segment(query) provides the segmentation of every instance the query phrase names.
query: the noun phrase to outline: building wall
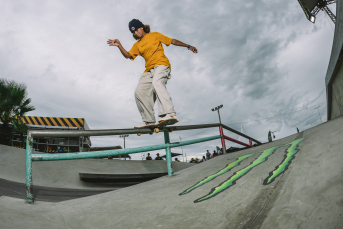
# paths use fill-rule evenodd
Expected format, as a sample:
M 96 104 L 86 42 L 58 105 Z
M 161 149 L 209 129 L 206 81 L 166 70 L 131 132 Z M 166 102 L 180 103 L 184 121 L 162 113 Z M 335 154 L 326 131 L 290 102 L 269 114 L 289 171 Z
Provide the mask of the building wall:
M 331 88 L 332 95 L 331 108 L 331 115 L 330 119 L 333 119 L 339 116 L 343 115 L 343 65 L 342 63 L 339 67 L 339 70 L 336 75 L 332 83 Z
M 342 50 L 343 46 L 343 1 L 337 1 L 336 10 L 336 20 L 334 40 L 333 43 L 330 60 L 325 80 L 327 92 L 327 114 L 328 120 L 330 120 L 343 115 L 343 54 Z

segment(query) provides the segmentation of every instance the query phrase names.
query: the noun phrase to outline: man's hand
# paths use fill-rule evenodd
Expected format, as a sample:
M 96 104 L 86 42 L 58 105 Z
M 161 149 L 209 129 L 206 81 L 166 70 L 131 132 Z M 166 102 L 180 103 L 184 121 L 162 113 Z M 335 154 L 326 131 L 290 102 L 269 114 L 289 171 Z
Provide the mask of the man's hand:
M 189 51 L 190 49 L 193 53 L 197 53 L 198 52 L 196 48 L 197 47 L 190 46 Z
M 128 59 L 128 58 L 133 60 L 133 58 L 130 53 L 127 52 L 123 47 L 118 39 L 113 39 L 115 40 L 108 39 L 107 44 L 109 44 L 109 46 L 117 46 L 121 52 L 124 57 Z
M 109 46 L 115 46 L 119 47 L 121 44 L 119 40 L 117 39 L 113 39 L 115 40 L 108 39 L 107 44 L 109 44 Z

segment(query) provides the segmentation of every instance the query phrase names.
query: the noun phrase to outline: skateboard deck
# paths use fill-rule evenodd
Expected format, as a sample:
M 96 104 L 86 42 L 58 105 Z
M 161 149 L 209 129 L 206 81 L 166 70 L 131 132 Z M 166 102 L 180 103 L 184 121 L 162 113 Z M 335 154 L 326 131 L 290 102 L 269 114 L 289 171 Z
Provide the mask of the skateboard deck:
M 174 119 L 169 119 L 171 120 L 166 120 L 161 122 L 157 124 L 150 125 L 146 126 L 136 128 L 138 129 L 148 129 L 146 128 L 153 130 L 155 134 L 160 132 L 160 130 L 166 129 L 164 128 L 168 125 L 172 125 L 178 122 L 180 120 Z M 168 131 L 171 132 L 172 132 L 172 128 L 169 128 Z M 140 134 L 142 133 L 137 133 L 138 136 L 142 135 Z

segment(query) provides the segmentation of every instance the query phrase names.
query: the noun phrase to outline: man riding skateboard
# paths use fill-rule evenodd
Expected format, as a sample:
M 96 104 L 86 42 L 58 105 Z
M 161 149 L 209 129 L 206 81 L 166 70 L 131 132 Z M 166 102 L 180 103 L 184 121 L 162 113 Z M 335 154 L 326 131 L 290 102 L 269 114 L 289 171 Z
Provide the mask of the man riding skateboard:
M 137 41 L 133 46 L 129 52 L 125 50 L 118 39 L 110 40 L 106 42 L 111 46 L 117 46 L 124 57 L 133 61 L 138 55 L 142 56 L 145 60 L 145 70 L 139 81 L 138 85 L 135 91 L 135 98 L 138 109 L 142 117 L 143 123 L 134 127 L 139 128 L 150 126 L 155 124 L 154 104 L 157 99 L 158 105 L 158 109 L 159 123 L 168 121 L 172 124 L 178 121 L 171 98 L 166 88 L 167 81 L 171 78 L 171 66 L 169 60 L 165 55 L 162 43 L 168 46 L 171 44 L 178 46 L 186 47 L 194 53 L 197 53 L 197 49 L 180 41 L 168 37 L 158 32 L 150 32 L 150 25 L 144 25 L 141 21 L 134 19 L 129 22 L 129 29 L 133 36 Z

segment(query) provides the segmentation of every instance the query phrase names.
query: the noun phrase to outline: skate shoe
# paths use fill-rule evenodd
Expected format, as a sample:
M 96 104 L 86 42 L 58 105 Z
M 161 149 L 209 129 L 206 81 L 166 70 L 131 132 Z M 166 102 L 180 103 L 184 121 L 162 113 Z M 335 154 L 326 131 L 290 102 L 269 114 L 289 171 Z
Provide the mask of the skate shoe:
M 176 116 L 175 113 L 169 113 L 171 114 L 167 114 L 163 117 L 158 120 L 159 123 L 169 120 L 177 120 L 177 122 L 179 121 Z
M 152 125 L 156 124 L 153 122 L 144 122 L 134 127 L 135 128 L 140 128 L 147 127 L 151 125 Z

